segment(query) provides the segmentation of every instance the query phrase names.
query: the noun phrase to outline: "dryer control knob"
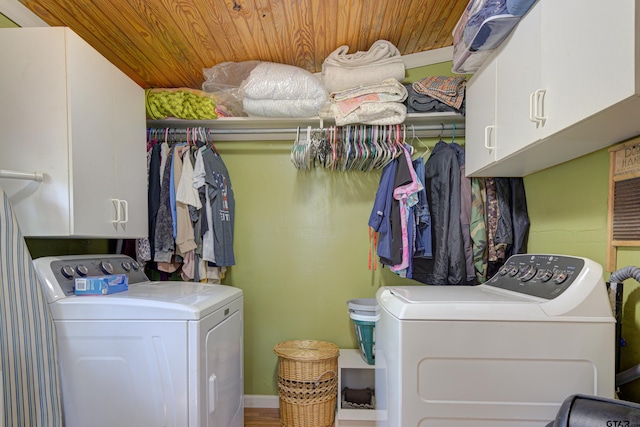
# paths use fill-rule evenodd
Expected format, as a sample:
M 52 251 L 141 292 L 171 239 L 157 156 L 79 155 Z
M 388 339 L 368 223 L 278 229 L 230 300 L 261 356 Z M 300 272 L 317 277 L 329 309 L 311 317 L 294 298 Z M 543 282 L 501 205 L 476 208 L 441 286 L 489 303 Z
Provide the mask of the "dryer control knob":
M 61 273 L 65 278 L 70 279 L 74 276 L 75 272 L 74 268 L 69 265 L 64 265 L 61 269 Z
M 76 272 L 81 276 L 86 276 L 88 273 L 88 268 L 84 265 L 81 264 L 76 266 Z
M 113 274 L 113 267 L 111 263 L 107 261 L 101 261 L 99 265 L 101 271 L 106 274 Z

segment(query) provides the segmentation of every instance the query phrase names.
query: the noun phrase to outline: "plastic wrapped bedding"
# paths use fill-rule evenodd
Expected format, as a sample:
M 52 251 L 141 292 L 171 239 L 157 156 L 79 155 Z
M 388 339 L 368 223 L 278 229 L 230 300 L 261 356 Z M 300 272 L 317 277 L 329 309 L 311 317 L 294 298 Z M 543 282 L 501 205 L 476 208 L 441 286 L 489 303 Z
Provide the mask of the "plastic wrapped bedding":
M 522 16 L 529 10 L 536 0 L 506 0 L 507 13 L 517 16 Z
M 251 116 L 278 117 L 284 118 L 289 117 L 299 117 L 304 118 L 317 116 L 319 108 L 316 100 L 312 99 L 283 100 L 273 99 L 256 99 L 245 97 L 243 99 L 243 109 Z
M 498 48 L 513 30 L 523 15 L 529 10 L 536 0 L 471 0 L 456 26 L 453 33 L 454 41 L 453 71 L 457 73 L 471 73 L 476 71 L 488 57 L 491 50 Z
M 328 94 L 321 81 L 311 73 L 301 68 L 284 64 L 268 62 L 262 62 L 251 71 L 248 77 L 240 86 L 239 92 L 243 100 L 243 108 L 248 115 L 274 117 L 313 117 L 318 115 L 318 111 L 327 102 Z
M 204 70 L 205 81 L 202 86 L 204 91 L 216 93 L 224 93 L 233 98 L 242 106 L 243 113 L 251 116 L 304 118 L 317 116 L 321 106 L 325 104 L 328 98 L 328 94 L 320 79 L 304 69 L 294 66 L 270 62 L 252 61 L 226 62 Z

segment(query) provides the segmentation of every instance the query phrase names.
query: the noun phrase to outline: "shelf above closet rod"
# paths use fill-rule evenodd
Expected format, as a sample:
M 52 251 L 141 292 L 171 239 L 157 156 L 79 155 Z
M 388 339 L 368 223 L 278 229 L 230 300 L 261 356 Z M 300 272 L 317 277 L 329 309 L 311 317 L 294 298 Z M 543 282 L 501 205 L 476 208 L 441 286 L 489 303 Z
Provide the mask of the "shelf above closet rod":
M 35 172 L 33 173 L 28 173 L 8 170 L 0 169 L 0 178 L 13 179 L 30 180 L 39 182 L 43 181 L 44 174 Z

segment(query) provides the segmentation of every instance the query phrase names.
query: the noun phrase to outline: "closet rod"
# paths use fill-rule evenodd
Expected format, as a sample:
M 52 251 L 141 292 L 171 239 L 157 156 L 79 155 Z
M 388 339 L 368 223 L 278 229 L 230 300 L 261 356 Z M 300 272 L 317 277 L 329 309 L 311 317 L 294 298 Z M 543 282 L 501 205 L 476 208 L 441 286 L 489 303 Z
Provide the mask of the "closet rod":
M 261 135 L 260 141 L 269 141 L 293 138 L 299 130 L 306 129 L 309 125 L 290 128 L 229 128 L 226 129 L 202 126 L 201 127 L 207 128 L 209 133 L 216 136 L 216 141 L 255 141 L 255 135 Z M 411 124 L 406 125 L 406 129 L 407 135 L 414 131 L 418 137 L 428 137 L 449 136 L 454 132 L 456 136 L 465 136 L 465 127 L 464 123 L 455 123 L 455 129 L 453 124 L 438 124 L 427 125 Z M 164 126 L 159 123 L 155 123 L 150 129 L 162 129 L 166 128 L 175 129 L 178 133 L 186 132 L 186 127 L 169 124 Z M 316 125 L 311 125 L 312 128 L 316 129 L 320 126 Z M 325 129 L 331 126 L 325 125 Z M 443 131 L 446 133 L 442 136 Z
M 298 132 L 298 128 L 255 128 L 233 129 L 226 129 L 208 128 L 205 126 L 201 126 L 208 129 L 211 134 L 253 134 L 276 133 L 294 133 Z M 439 125 L 406 125 L 407 130 L 424 131 L 450 131 L 455 130 L 456 132 L 465 130 L 465 125 L 463 124 L 452 125 Z M 188 128 L 177 128 L 170 126 L 165 126 L 178 132 L 186 132 Z M 300 129 L 306 128 L 308 126 L 301 126 Z M 362 125 L 354 124 L 350 126 L 360 126 Z M 162 128 L 151 127 L 154 129 L 164 129 Z M 311 127 L 317 129 L 319 126 Z M 325 126 L 325 128 L 329 128 L 331 126 Z M 345 127 L 350 125 L 345 125 Z
M 8 170 L 0 169 L 0 178 L 30 180 L 39 182 L 43 181 L 43 174 L 35 172 L 33 173 L 28 173 Z

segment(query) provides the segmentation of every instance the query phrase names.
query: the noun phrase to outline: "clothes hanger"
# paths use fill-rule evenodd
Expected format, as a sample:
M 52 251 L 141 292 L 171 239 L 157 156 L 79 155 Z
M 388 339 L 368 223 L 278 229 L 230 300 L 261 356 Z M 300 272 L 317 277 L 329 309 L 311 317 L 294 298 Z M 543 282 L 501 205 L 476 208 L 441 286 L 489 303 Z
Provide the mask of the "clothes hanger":
M 401 127 L 402 131 L 402 143 L 401 141 L 402 146 L 409 150 L 410 156 L 413 156 L 415 149 L 410 142 L 406 139 L 407 126 L 403 124 Z M 414 136 L 415 134 L 415 129 L 414 131 Z
M 451 143 L 454 143 L 455 139 L 455 133 L 456 127 L 455 123 L 452 123 L 452 136 Z
M 410 144 L 413 146 L 414 141 L 416 141 L 425 148 L 424 152 L 420 157 L 424 158 L 429 152 L 430 154 L 430 149 L 420 138 L 416 136 L 415 131 L 415 127 L 412 123 L 411 128 L 412 126 L 412 138 Z
M 290 155 L 290 159 L 291 161 L 297 169 L 300 169 L 300 166 L 298 162 L 299 138 L 300 140 L 300 127 L 297 127 L 296 134 Z
M 439 137 L 439 141 L 437 142 L 446 142 L 443 140 L 444 134 L 444 123 L 440 123 L 441 127 L 441 131 Z
M 198 128 L 202 136 L 202 140 L 216 155 L 220 156 L 219 152 L 216 147 L 213 139 L 213 135 L 210 128 Z
M 382 158 L 384 154 L 383 148 L 380 145 L 378 140 L 380 132 L 380 127 L 377 125 L 372 127 L 372 131 L 371 142 L 375 150 L 373 160 L 369 170 L 371 170 L 374 168 L 380 168 L 382 163 Z

